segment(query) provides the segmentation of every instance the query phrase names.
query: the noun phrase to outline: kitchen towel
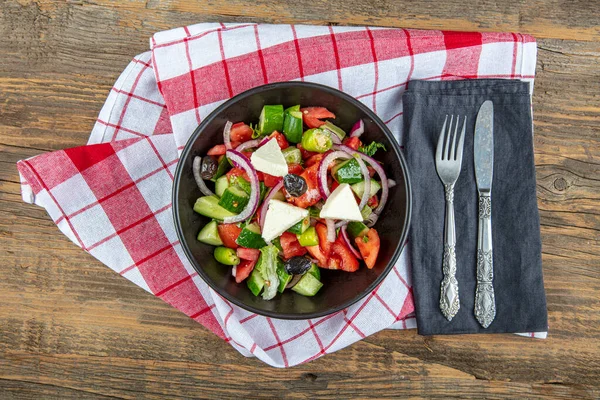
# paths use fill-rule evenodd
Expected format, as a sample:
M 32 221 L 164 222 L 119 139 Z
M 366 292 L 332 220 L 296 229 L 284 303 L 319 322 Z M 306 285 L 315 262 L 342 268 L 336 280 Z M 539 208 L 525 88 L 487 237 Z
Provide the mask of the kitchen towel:
M 18 163 L 24 200 L 44 207 L 62 232 L 76 244 L 118 273 L 177 308 L 221 337 L 246 356 L 255 356 L 272 366 L 287 367 L 309 361 L 342 348 L 385 328 L 412 328 L 416 327 L 407 252 L 403 253 L 393 270 L 377 289 L 348 309 L 320 319 L 297 321 L 276 320 L 249 313 L 222 299 L 199 278 L 184 255 L 175 233 L 170 200 L 173 174 L 181 150 L 200 121 L 219 105 L 237 93 L 261 84 L 290 80 L 317 82 L 337 88 L 355 97 L 373 109 L 386 123 L 399 141 L 402 135 L 402 94 L 410 79 L 445 80 L 464 78 L 502 78 L 534 81 L 536 45 L 532 36 L 509 33 L 471 33 L 363 27 L 201 23 L 154 34 L 150 41 L 150 50 L 135 57 L 116 81 L 99 115 L 86 146 L 41 155 Z
M 481 79 L 434 82 L 410 81 L 403 97 L 404 115 L 404 141 L 409 171 L 420 171 L 412 174 L 413 200 L 412 226 L 409 236 L 410 255 L 418 332 L 424 334 L 526 332 L 546 331 L 548 322 L 542 274 L 540 225 L 537 204 L 533 146 L 531 102 L 529 83 L 516 80 Z M 474 166 L 474 128 L 479 107 L 487 100 L 493 101 L 494 117 L 494 159 L 491 201 L 494 278 L 496 317 L 488 328 L 481 327 L 474 315 L 478 227 L 478 197 Z M 460 306 L 458 313 L 449 322 L 440 311 L 440 283 L 442 279 L 442 264 L 445 205 L 444 189 L 435 169 L 435 155 L 439 134 L 447 114 L 466 116 L 466 129 L 461 170 L 454 191 L 457 272 Z

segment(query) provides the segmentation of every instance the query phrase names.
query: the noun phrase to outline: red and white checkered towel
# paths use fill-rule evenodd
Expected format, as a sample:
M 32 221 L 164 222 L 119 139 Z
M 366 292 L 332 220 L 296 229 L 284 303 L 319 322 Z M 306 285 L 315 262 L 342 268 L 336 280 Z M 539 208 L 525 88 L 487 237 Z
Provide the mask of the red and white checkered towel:
M 467 33 L 378 28 L 204 23 L 157 33 L 151 38 L 151 50 L 135 57 L 115 83 L 93 129 L 87 146 L 44 154 L 18 163 L 24 200 L 44 207 L 62 232 L 76 244 L 118 273 L 177 308 L 221 337 L 246 356 L 254 355 L 272 366 L 285 367 L 305 362 L 335 351 L 385 328 L 415 328 L 414 312 L 406 251 L 383 283 L 363 300 L 345 310 L 329 316 L 312 320 L 286 321 L 251 314 L 224 300 L 205 284 L 187 261 L 175 233 L 170 200 L 173 175 L 180 151 L 199 122 L 219 105 L 236 94 L 261 84 L 290 80 L 317 82 L 343 90 L 371 107 L 386 123 L 399 140 L 402 133 L 402 93 L 410 79 L 507 78 L 533 81 L 536 61 L 536 44 L 531 36 L 508 33 Z M 537 333 L 530 336 L 545 337 L 545 333 Z

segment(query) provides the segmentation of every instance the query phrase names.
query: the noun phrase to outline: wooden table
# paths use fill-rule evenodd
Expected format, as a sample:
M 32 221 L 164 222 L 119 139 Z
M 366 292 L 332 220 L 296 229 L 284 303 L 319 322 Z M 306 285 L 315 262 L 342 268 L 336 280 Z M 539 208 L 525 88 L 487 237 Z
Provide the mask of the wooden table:
M 366 0 L 297 1 L 292 4 L 270 0 L 214 0 L 202 3 L 179 0 L 116 1 L 100 0 L 6 0 L 0 3 L 0 290 L 0 398 L 71 398 L 288 397 L 292 398 L 405 397 L 514 397 L 600 398 L 600 150 L 600 5 L 599 1 L 523 1 L 513 5 L 508 2 L 483 1 L 477 6 L 467 6 L 467 1 L 449 0 L 414 6 L 410 1 Z M 538 70 L 534 96 L 535 154 L 543 247 L 543 264 L 551 333 L 547 340 L 535 340 L 509 335 L 439 336 L 422 338 L 413 331 L 383 331 L 345 349 L 305 365 L 285 370 L 275 370 L 256 360 L 244 358 L 224 342 L 176 310 L 123 279 L 74 245 L 58 231 L 43 209 L 21 202 L 15 161 L 45 152 L 84 144 L 112 84 L 132 57 L 148 49 L 148 38 L 156 31 L 193 23 L 214 20 L 294 23 L 375 25 L 414 28 L 524 32 L 538 37 Z

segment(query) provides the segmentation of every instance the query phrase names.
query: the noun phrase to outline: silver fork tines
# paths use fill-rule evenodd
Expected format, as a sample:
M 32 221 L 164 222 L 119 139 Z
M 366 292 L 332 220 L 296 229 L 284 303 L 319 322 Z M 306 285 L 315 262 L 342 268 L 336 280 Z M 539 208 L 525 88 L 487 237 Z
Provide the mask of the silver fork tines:
M 445 188 L 445 222 L 444 229 L 443 278 L 441 285 L 440 304 L 441 312 L 450 322 L 460 308 L 458 286 L 456 275 L 456 258 L 455 247 L 456 239 L 453 196 L 454 198 L 454 186 L 460 173 L 463 151 L 466 126 L 466 115 L 464 119 L 461 132 L 457 144 L 458 129 L 461 117 L 457 115 L 453 133 L 454 115 L 450 115 L 450 122 L 446 116 L 437 144 L 435 159 L 437 172 Z

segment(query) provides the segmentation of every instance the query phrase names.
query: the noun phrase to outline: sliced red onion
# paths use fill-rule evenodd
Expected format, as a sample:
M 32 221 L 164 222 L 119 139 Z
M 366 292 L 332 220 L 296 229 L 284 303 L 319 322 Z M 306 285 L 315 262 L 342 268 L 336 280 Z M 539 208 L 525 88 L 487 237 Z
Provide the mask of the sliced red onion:
M 366 226 L 370 228 L 371 227 L 375 225 L 379 217 L 379 215 L 373 212 L 373 213 L 370 214 L 366 221 Z
M 265 137 L 261 140 L 260 141 L 257 147 L 261 147 L 268 142 L 271 138 L 268 136 Z
M 253 139 L 255 140 L 250 140 L 240 144 L 235 150 L 239 151 L 237 152 L 242 152 L 247 149 L 251 148 L 258 147 L 260 143 L 260 139 Z
M 360 118 L 353 126 L 350 132 L 350 137 L 360 137 L 364 132 L 364 122 Z
M 396 186 L 396 182 L 394 180 L 390 179 L 388 179 L 388 188 L 392 188 L 392 187 Z
M 330 219 L 325 219 L 326 224 L 327 228 L 327 240 L 332 243 L 335 242 L 336 238 L 336 233 L 334 220 Z
M 341 232 L 342 238 L 345 243 L 349 248 L 353 254 L 353 255 L 359 259 L 361 259 L 362 258 L 359 252 L 355 249 L 350 240 L 346 231 L 346 226 L 342 226 L 341 228 Z
M 348 224 L 350 222 L 347 220 L 342 220 L 340 221 L 335 224 L 335 229 L 340 228 Z
M 263 229 L 269 202 L 275 195 L 283 186 L 283 180 L 282 180 L 269 191 L 265 197 L 262 205 L 261 208 L 259 216 L 259 224 L 261 228 L 261 233 Z
M 203 194 L 207 196 L 211 196 L 215 194 L 206 186 L 206 185 L 204 181 L 200 175 L 200 170 L 201 166 L 202 158 L 198 156 L 196 156 L 193 160 L 193 174 L 196 182 L 200 190 Z
M 323 128 L 323 130 L 327 131 L 329 134 L 334 144 L 342 144 L 342 142 L 338 135 L 332 131 L 326 128 Z
M 387 202 L 389 190 L 388 179 L 381 165 L 373 158 L 361 152 L 356 151 L 349 147 L 344 145 L 336 145 L 332 147 L 336 150 L 340 150 L 345 151 L 353 155 L 358 155 L 372 167 L 380 177 L 381 180 L 382 192 L 379 204 L 377 208 L 374 211 L 375 214 L 379 215 L 382 210 Z
M 231 121 L 227 121 L 224 128 L 223 135 L 224 143 L 226 147 L 227 150 L 232 149 L 231 140 L 231 131 L 232 125 L 233 125 Z
M 318 183 L 320 193 L 322 197 L 326 199 L 330 195 L 330 191 L 328 187 L 327 178 L 328 167 L 331 162 L 338 158 L 348 159 L 352 157 L 344 151 L 335 151 L 330 153 L 322 160 L 318 170 Z
M 252 166 L 249 159 L 241 153 L 235 150 L 227 150 L 226 157 L 235 165 L 243 169 L 247 174 L 250 180 L 251 190 L 249 201 L 246 207 L 237 215 L 224 218 L 224 223 L 235 223 L 243 221 L 251 217 L 257 210 L 260 199 L 260 186 L 258 176 L 255 169 Z

